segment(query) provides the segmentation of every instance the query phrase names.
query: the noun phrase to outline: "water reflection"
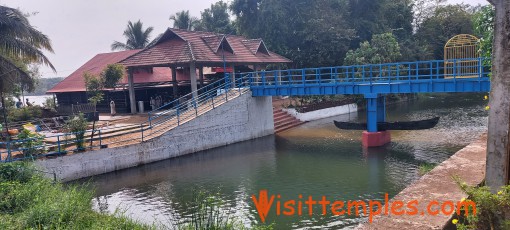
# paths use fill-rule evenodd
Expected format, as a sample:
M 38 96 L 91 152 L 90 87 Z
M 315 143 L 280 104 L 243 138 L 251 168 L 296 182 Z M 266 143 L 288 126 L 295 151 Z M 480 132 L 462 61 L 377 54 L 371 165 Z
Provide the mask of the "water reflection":
M 364 113 L 346 115 L 310 122 L 281 134 L 244 142 L 186 156 L 100 176 L 90 179 L 97 192 L 97 196 L 107 200 L 106 208 L 112 213 L 118 206 L 133 218 L 150 223 L 177 223 L 191 216 L 193 208 L 190 204 L 198 190 L 218 192 L 217 196 L 224 201 L 221 211 L 237 217 L 247 225 L 255 224 L 260 221 L 250 196 L 266 188 L 270 194 L 280 194 L 282 200 L 297 199 L 299 195 L 312 196 L 317 200 L 323 195 L 332 200 L 384 199 L 385 192 L 393 196 L 418 178 L 418 166 L 423 163 L 439 163 L 480 135 L 486 128 L 487 119 L 481 95 L 463 95 L 459 94 L 436 97 L 424 97 L 419 100 L 388 106 L 388 120 L 413 120 L 441 116 L 441 120 L 436 128 L 422 131 L 392 131 L 392 143 L 379 148 L 364 149 L 360 143 L 361 131 L 340 131 L 333 124 L 332 120 L 355 121 L 363 121 L 365 117 Z M 275 222 L 277 229 L 341 228 L 357 225 L 364 217 L 320 215 L 317 209 L 312 216 L 305 215 L 289 217 L 276 215 L 273 207 L 268 217 L 268 222 Z M 303 207 L 303 213 L 308 213 L 307 207 Z

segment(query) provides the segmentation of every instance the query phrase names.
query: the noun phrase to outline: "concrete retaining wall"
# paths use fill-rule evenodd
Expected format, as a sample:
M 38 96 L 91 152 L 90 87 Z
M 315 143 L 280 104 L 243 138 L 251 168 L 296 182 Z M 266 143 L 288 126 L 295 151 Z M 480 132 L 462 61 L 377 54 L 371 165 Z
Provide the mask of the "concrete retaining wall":
M 69 181 L 110 172 L 179 156 L 200 151 L 273 134 L 274 130 L 273 115 L 271 97 L 251 97 L 251 93 L 247 93 L 193 120 L 171 130 L 161 136 L 139 144 L 132 145 L 115 148 L 92 151 L 51 159 L 40 160 L 35 163 L 45 171 L 55 172 L 58 179 L 65 181 Z
M 353 103 L 354 104 L 351 104 L 329 108 L 314 111 L 303 113 L 298 113 L 295 108 L 294 110 L 293 108 L 289 109 L 282 109 L 285 111 L 298 119 L 302 121 L 311 121 L 329 117 L 331 117 L 339 115 L 346 114 L 357 111 L 357 105 Z
M 391 215 L 386 215 L 384 210 L 380 211 L 381 215 L 375 216 L 372 223 L 361 224 L 355 229 L 360 230 L 411 229 L 456 229 L 451 223 L 452 215 L 445 215 L 441 211 L 436 214 L 431 214 L 428 212 L 429 204 L 436 202 L 430 207 L 432 211 L 440 210 L 445 202 L 452 202 L 455 204 L 463 199 L 468 198 L 466 193 L 463 192 L 457 184 L 454 178 L 456 177 L 470 186 L 477 186 L 482 183 L 485 177 L 487 137 L 485 133 L 482 137 L 459 151 L 436 167 L 431 171 L 407 187 L 388 202 L 388 210 L 393 210 L 392 204 L 397 201 L 402 201 L 405 206 L 401 209 L 395 208 L 398 212 L 405 209 L 404 213 L 411 212 L 407 204 L 413 201 L 418 201 L 415 207 L 418 212 L 413 215 L 397 215 L 389 213 Z M 445 210 L 448 210 L 449 206 L 447 204 Z

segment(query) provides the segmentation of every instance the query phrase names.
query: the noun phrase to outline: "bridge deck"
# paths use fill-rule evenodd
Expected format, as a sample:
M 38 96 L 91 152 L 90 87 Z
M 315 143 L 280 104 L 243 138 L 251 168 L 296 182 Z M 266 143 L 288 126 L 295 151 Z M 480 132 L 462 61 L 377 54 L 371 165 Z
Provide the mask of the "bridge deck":
M 352 94 L 372 95 L 377 94 L 404 93 L 426 93 L 459 92 L 486 92 L 490 90 L 489 68 L 482 57 L 475 59 L 465 59 L 410 62 L 334 67 L 286 70 L 266 71 L 243 73 L 242 76 L 248 76 L 253 96 L 294 96 L 317 95 Z

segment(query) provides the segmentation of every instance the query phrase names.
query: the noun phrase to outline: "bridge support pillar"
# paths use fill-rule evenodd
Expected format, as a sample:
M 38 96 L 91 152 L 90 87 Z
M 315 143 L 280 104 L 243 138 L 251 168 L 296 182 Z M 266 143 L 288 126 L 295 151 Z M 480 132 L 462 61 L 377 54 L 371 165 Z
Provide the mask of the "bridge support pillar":
M 385 100 L 385 96 L 380 96 L 376 94 L 368 94 L 364 96 L 367 100 L 367 131 L 364 131 L 362 135 L 362 142 L 363 146 L 370 147 L 378 147 L 391 142 L 391 135 L 389 131 L 379 131 L 377 127 L 377 122 L 386 122 Z

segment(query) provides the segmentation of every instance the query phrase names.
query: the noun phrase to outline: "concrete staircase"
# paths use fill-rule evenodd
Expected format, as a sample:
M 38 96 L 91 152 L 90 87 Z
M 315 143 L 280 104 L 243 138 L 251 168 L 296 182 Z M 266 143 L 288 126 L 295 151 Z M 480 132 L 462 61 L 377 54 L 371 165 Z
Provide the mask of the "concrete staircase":
M 284 111 L 280 109 L 275 109 L 274 111 L 273 109 L 274 125 L 275 133 L 278 133 L 297 126 L 302 124 L 305 123 L 301 121 Z

